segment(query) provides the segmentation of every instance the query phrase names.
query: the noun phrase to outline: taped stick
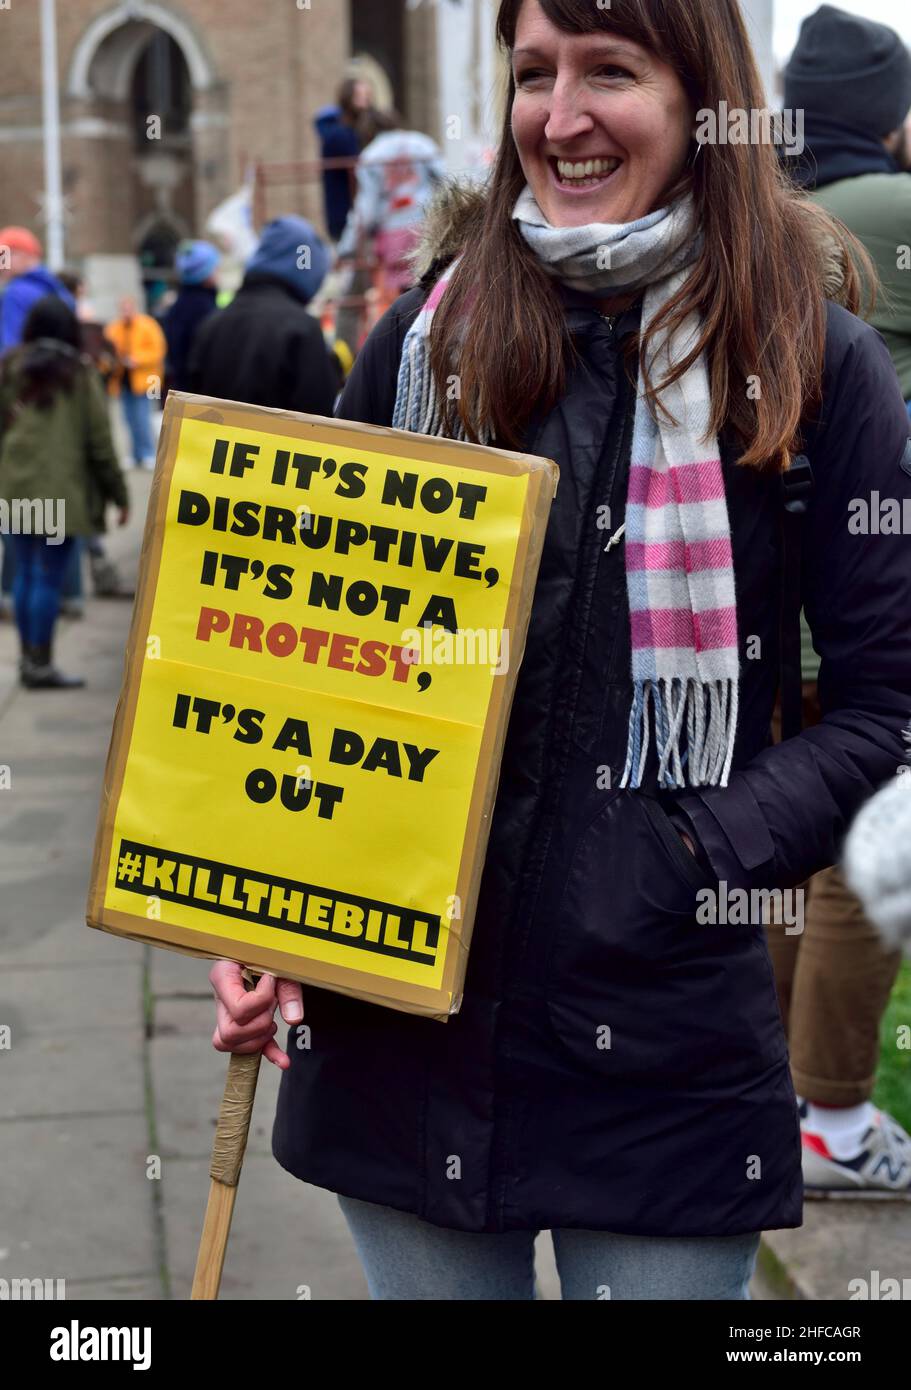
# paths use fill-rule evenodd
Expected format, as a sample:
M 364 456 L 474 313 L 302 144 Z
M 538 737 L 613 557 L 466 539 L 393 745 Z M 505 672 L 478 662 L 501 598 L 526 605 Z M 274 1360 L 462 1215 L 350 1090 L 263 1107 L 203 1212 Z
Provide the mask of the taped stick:
M 247 1142 L 262 1054 L 231 1054 L 215 1135 L 210 1170 L 211 1182 L 190 1300 L 217 1300 L 230 1231 L 235 1200 Z M 244 970 L 243 977 L 246 990 L 255 988 L 258 978 Z

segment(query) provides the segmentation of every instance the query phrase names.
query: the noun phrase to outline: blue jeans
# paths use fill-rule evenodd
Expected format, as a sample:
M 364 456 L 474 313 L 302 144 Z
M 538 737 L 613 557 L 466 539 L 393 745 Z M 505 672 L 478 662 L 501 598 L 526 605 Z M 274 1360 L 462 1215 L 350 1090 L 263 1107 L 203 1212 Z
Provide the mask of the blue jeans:
M 123 386 L 121 394 L 124 414 L 130 436 L 134 461 L 137 465 L 144 460 L 153 458 L 155 451 L 152 440 L 150 423 L 151 417 L 151 404 L 149 398 L 143 393 L 136 393 Z
M 83 598 L 82 565 L 83 541 L 81 537 L 73 537 L 70 552 L 64 574 L 61 590 L 61 597 L 65 599 L 73 599 L 78 600 Z
M 4 533 L 0 533 L 0 594 L 7 596 L 13 594 L 14 562 L 12 538 Z
M 339 1195 L 338 1200 L 352 1233 L 372 1300 L 532 1300 L 534 1296 L 534 1230 L 481 1235 L 441 1228 L 391 1208 Z M 747 1300 L 760 1240 L 759 1234 L 696 1238 L 631 1236 L 584 1230 L 557 1229 L 551 1232 L 564 1301 L 619 1300 Z
M 59 544 L 48 544 L 43 536 L 15 534 L 7 538 L 12 544 L 15 566 L 13 593 L 16 620 L 22 642 L 40 645 L 49 643 L 58 613 L 62 586 L 73 543 L 72 538 L 67 538 Z

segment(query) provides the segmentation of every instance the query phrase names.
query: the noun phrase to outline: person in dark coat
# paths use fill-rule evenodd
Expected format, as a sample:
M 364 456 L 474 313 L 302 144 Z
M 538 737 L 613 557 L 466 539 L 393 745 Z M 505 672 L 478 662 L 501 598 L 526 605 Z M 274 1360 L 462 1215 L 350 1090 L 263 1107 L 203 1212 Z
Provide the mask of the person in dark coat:
M 768 892 L 788 893 L 835 859 L 857 808 L 902 762 L 902 731 L 911 702 L 911 576 L 903 537 L 849 524 L 855 499 L 911 501 L 909 425 L 893 365 L 879 335 L 855 316 L 861 288 L 850 235 L 784 183 L 770 145 L 695 144 L 695 111 L 762 108 L 761 87 L 737 0 L 633 0 L 604 11 L 583 0 L 501 0 L 497 29 L 512 66 L 500 154 L 481 202 L 468 202 L 420 284 L 396 301 L 368 338 L 337 408 L 340 418 L 467 439 L 555 459 L 560 469 L 503 755 L 462 1000 L 445 1024 L 312 987 L 303 990 L 309 1043 L 283 1050 L 274 1037 L 274 1007 L 293 1028 L 304 1017 L 300 985 L 266 977 L 246 996 L 236 962 L 215 964 L 216 1049 L 262 1052 L 283 1069 L 272 1152 L 292 1175 L 338 1193 L 375 1298 L 532 1299 L 534 1234 L 550 1229 L 565 1299 L 746 1299 L 762 1230 L 800 1226 L 803 1214 L 798 1112 L 764 930 Z M 784 496 L 804 456 L 815 478 L 803 520 L 801 597 L 821 656 L 822 723 L 773 746 L 769 727 L 779 688 Z
M 200 394 L 305 413 L 331 415 L 337 388 L 337 375 L 332 367 L 319 321 L 306 307 L 320 287 L 329 266 L 329 252 L 311 224 L 301 218 L 289 216 L 273 220 L 264 230 L 258 247 L 247 267 L 243 282 L 232 303 L 200 328 L 189 373 L 189 389 Z
M 202 323 L 216 312 L 218 287 L 216 274 L 221 257 L 216 247 L 208 242 L 198 240 L 185 243 L 179 248 L 176 263 L 180 283 L 176 298 L 163 317 L 161 325 L 167 341 L 167 355 L 166 368 L 168 389 L 190 390 L 189 381 L 190 360 L 197 333 Z
M 371 105 L 370 85 L 361 78 L 348 78 L 340 86 L 336 104 L 320 108 L 313 121 L 320 142 L 321 158 L 325 160 L 343 159 L 356 161 L 365 142 L 359 134 Z M 341 236 L 354 200 L 355 186 L 354 163 L 349 167 L 325 169 L 322 174 L 326 223 L 330 238 L 335 243 Z

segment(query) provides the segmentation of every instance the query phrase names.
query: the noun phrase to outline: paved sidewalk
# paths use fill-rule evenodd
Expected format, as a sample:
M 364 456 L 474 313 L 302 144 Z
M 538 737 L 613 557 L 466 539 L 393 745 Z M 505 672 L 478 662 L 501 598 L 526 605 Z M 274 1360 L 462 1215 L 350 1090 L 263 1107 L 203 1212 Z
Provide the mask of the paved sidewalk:
M 11 1047 L 0 1050 L 0 1278 L 65 1279 L 68 1298 L 115 1299 L 187 1298 L 208 1190 L 208 1162 L 227 1061 L 210 1047 L 213 1012 L 205 962 L 91 931 L 83 923 L 103 765 L 121 679 L 132 604 L 88 599 L 83 620 L 62 622 L 57 646 L 61 666 L 90 680 L 84 691 L 26 693 L 15 682 L 16 642 L 11 623 L 0 623 L 0 1027 L 10 1026 Z M 279 1072 L 264 1063 L 222 1286 L 223 1299 L 365 1299 L 367 1290 L 344 1222 L 332 1195 L 292 1179 L 271 1158 L 270 1137 Z M 851 1278 L 911 1275 L 911 1204 L 808 1205 L 804 1229 L 769 1236 L 754 1297 L 846 1299 Z M 133 516 L 128 529 L 110 532 L 107 546 L 128 579 L 135 577 L 150 474 L 130 473 Z M 549 1238 L 539 1242 L 539 1284 L 544 1299 L 559 1297 Z M 162 1176 L 147 1176 L 156 1155 Z M 3 765 L 10 768 L 11 785 L 3 789 Z
M 0 1051 L 0 1278 L 65 1279 L 68 1298 L 133 1299 L 188 1296 L 208 1187 L 208 1160 L 227 1061 L 210 1047 L 213 1013 L 206 963 L 87 929 L 84 912 L 104 760 L 120 685 L 131 603 L 87 599 L 85 618 L 59 624 L 56 654 L 63 669 L 88 677 L 86 690 L 27 693 L 16 685 L 17 646 L 12 624 L 0 621 L 0 764 L 10 768 L 8 789 L 0 778 L 0 1026 L 10 1026 L 11 1047 Z M 313 1298 L 365 1299 L 366 1287 L 334 1197 L 292 1179 L 271 1158 L 269 1143 L 278 1072 L 264 1064 L 223 1282 L 222 1298 L 298 1298 L 308 1285 Z M 130 472 L 133 514 L 129 527 L 109 534 L 108 549 L 129 579 L 135 576 L 150 475 Z M 153 1155 L 161 1156 L 161 1179 L 146 1176 Z
M 228 1059 L 211 1049 L 213 1010 L 206 962 L 88 930 L 84 914 L 102 775 L 121 678 L 132 604 L 87 598 L 84 619 L 59 623 L 56 647 L 61 668 L 89 679 L 85 690 L 24 693 L 16 682 L 17 646 L 13 624 L 0 621 L 0 1027 L 9 1026 L 11 1046 L 0 1050 L 0 1279 L 65 1279 L 68 1298 L 126 1299 L 188 1298 L 209 1184 L 208 1164 Z M 271 1157 L 270 1138 L 279 1073 L 266 1062 L 261 1075 L 222 1285 L 222 1299 L 366 1299 L 367 1288 L 334 1196 L 293 1179 Z M 109 534 L 107 548 L 131 584 L 135 577 L 151 474 L 129 473 L 133 512 L 129 527 Z M 545 1296 L 556 1297 L 556 1281 L 545 1241 L 540 1282 Z M 9 767 L 10 786 L 3 789 L 2 767 Z
M 859 1285 L 853 1281 L 864 1280 L 868 1290 L 883 1286 L 885 1279 L 911 1280 L 911 1201 L 826 1199 L 805 1202 L 804 1223 L 800 1229 L 768 1233 L 765 1239 L 765 1277 L 774 1297 L 843 1302 L 859 1295 Z

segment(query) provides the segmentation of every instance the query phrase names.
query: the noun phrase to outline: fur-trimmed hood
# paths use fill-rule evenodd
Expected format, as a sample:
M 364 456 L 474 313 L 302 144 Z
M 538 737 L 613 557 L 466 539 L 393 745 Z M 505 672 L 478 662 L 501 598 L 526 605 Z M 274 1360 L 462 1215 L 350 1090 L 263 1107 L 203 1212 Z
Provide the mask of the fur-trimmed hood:
M 482 186 L 464 179 L 451 179 L 444 182 L 428 206 L 419 241 L 411 258 L 420 284 L 433 282 L 462 250 L 472 230 L 478 226 L 482 217 L 486 201 L 486 189 Z
M 428 207 L 421 237 L 412 258 L 417 280 L 427 289 L 463 249 L 480 226 L 486 200 L 486 191 L 483 186 L 465 180 L 453 179 L 444 183 Z M 845 254 L 836 240 L 814 224 L 820 222 L 818 217 L 809 223 L 819 249 L 819 274 L 826 298 L 840 304 L 846 303 L 845 279 L 846 271 Z M 814 204 L 809 204 L 814 213 L 818 212 Z

